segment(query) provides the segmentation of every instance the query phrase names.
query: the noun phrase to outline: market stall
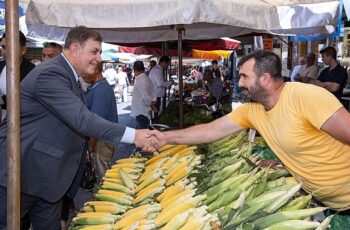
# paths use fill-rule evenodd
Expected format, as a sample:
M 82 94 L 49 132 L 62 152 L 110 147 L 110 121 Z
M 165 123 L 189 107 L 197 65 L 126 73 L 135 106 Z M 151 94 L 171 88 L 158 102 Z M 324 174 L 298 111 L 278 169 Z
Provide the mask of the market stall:
M 326 207 L 315 207 L 311 202 L 311 196 L 302 191 L 301 187 L 281 164 L 275 169 L 259 167 L 259 160 L 271 158 L 271 151 L 261 137 L 256 138 L 253 142 L 248 141 L 247 131 L 243 131 L 234 136 L 230 136 L 216 142 L 200 146 L 170 145 L 164 146 L 159 152 L 149 159 L 138 155 L 132 158 L 118 160 L 105 174 L 98 189 L 94 195 L 94 201 L 86 202 L 71 224 L 71 229 L 197 229 L 285 229 L 289 226 L 294 225 L 304 229 L 326 229 L 331 217 L 327 218 L 321 223 L 311 217 L 326 210 Z

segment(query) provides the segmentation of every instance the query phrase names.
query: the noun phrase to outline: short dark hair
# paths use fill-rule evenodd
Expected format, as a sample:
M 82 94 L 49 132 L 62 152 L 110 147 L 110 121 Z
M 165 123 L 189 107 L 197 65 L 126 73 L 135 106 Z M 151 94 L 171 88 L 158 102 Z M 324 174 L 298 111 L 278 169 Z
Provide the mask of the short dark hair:
M 26 45 L 26 41 L 27 41 L 25 36 L 20 30 L 19 32 L 19 39 L 20 45 L 21 47 L 25 47 Z M 5 35 L 6 33 L 7 32 L 3 33 L 3 35 L 1 39 L 2 41 L 3 37 L 4 39 L 6 35 Z
M 218 64 L 218 61 L 216 60 L 212 60 L 212 62 L 210 63 L 214 64 Z
M 324 54 L 328 56 L 330 56 L 336 60 L 337 59 L 336 54 L 337 56 L 337 52 L 335 48 L 331 46 L 327 46 L 329 47 L 326 47 L 320 50 L 320 54 Z
M 135 61 L 133 67 L 134 70 L 137 71 L 141 72 L 145 70 L 144 63 L 141 61 Z
M 79 27 L 72 28 L 69 32 L 66 38 L 64 46 L 65 49 L 68 49 L 72 43 L 79 43 L 80 45 L 84 45 L 85 42 L 89 39 L 94 40 L 92 41 L 102 42 L 103 39 L 102 39 L 101 35 L 97 32 L 84 26 L 77 26 Z
M 168 63 L 172 60 L 171 59 L 169 56 L 161 56 L 159 60 L 159 63 L 165 62 Z
M 269 51 L 261 50 L 256 50 L 241 58 L 238 64 L 238 67 L 242 66 L 245 62 L 251 59 L 254 59 L 255 61 L 254 67 L 254 71 L 258 77 L 262 76 L 265 73 L 269 73 L 272 77 L 274 80 L 283 79 L 282 75 L 281 74 L 282 67 L 280 58 L 274 53 Z
M 44 42 L 43 45 L 44 48 L 56 48 L 62 50 L 62 46 L 59 44 L 55 42 Z

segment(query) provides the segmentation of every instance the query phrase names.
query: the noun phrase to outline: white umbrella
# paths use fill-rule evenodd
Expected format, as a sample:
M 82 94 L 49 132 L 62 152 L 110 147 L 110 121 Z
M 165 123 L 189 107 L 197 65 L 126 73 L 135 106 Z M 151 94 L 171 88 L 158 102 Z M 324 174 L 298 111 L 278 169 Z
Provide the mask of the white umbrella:
M 337 17 L 339 1 L 335 0 L 217 0 L 193 0 L 189 1 L 181 0 L 102 0 L 98 1 L 92 0 L 31 0 L 28 6 L 26 21 L 29 25 L 29 36 L 38 37 L 43 37 L 55 40 L 64 40 L 69 28 L 82 25 L 98 30 L 106 42 L 121 42 L 126 43 L 177 40 L 179 36 L 173 26 L 183 24 L 185 29 L 184 39 L 191 39 L 198 40 L 236 36 L 253 32 L 261 32 L 287 35 L 296 34 L 303 34 L 328 33 L 333 32 Z
M 334 31 L 338 13 L 339 0 L 211 0 L 131 0 L 102 0 L 98 1 L 92 0 L 30 0 L 27 11 L 27 19 L 29 35 L 43 37 L 51 39 L 64 40 L 70 28 L 80 25 L 95 29 L 100 32 L 105 42 L 127 43 L 178 40 L 179 58 L 178 75 L 182 77 L 182 39 L 193 39 L 198 40 L 236 36 L 256 32 L 274 33 L 283 35 L 298 34 L 330 33 Z M 183 127 L 183 117 L 182 78 L 179 77 L 179 106 L 180 127 Z

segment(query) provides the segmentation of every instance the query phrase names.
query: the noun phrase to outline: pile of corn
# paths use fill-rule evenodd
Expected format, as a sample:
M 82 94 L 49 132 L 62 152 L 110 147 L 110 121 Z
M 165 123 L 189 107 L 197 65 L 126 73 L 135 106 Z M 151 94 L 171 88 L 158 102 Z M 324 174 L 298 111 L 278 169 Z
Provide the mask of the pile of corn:
M 106 173 L 97 192 L 94 196 L 95 200 L 86 203 L 79 214 L 72 221 L 71 229 L 138 229 L 164 229 L 179 230 L 192 229 L 287 229 L 291 226 L 295 229 L 324 229 L 328 224 L 329 218 L 322 223 L 310 221 L 309 217 L 325 210 L 323 207 L 303 209 L 309 206 L 311 196 L 304 195 L 299 191 L 301 186 L 291 178 L 286 170 L 261 169 L 257 165 L 259 154 L 252 154 L 253 145 L 247 141 L 246 131 L 237 135 L 228 137 L 217 142 L 202 146 L 170 145 L 164 147 L 150 159 L 138 157 L 119 160 Z

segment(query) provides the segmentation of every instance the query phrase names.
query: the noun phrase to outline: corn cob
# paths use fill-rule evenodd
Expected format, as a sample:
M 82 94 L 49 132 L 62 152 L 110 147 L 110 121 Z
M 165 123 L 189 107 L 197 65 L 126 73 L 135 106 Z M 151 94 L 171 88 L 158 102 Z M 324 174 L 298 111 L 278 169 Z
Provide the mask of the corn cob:
M 121 179 L 119 178 L 112 178 L 104 177 L 103 176 L 102 181 L 106 181 L 117 184 L 124 185 Z
M 169 173 L 166 177 L 166 179 L 167 181 L 180 170 L 185 167 L 189 165 L 188 164 L 191 162 L 187 161 L 182 161 L 182 162 L 175 166 Z
M 281 207 L 289 200 L 291 199 L 293 195 L 299 191 L 301 187 L 301 184 L 298 184 L 292 188 L 285 194 L 280 197 L 276 200 L 268 207 L 263 211 L 266 211 L 268 213 L 272 213 L 274 212 Z
M 318 227 L 314 230 L 326 230 L 328 227 L 331 221 L 334 216 L 335 215 L 331 215 L 327 217 L 322 221 L 322 222 L 319 227 Z
M 175 195 L 184 190 L 186 185 L 187 185 L 189 181 L 186 179 L 181 181 L 180 181 L 173 185 L 165 189 L 164 192 L 157 197 L 157 201 L 162 201 L 164 198 L 165 200 Z
M 162 152 L 148 160 L 146 163 L 146 167 L 147 166 L 163 158 L 176 153 L 183 149 L 184 149 L 188 146 L 186 145 L 179 145 L 173 148 L 171 148 L 163 152 Z
M 137 187 L 135 191 L 136 193 L 138 192 L 147 186 L 153 183 L 158 180 L 163 173 L 164 172 L 160 169 L 156 169 L 151 175 L 140 184 Z
M 102 213 L 90 212 L 88 213 L 81 213 L 77 215 L 77 216 L 73 218 L 72 222 L 79 225 L 88 225 L 103 224 L 107 224 L 114 223 L 114 222 L 118 217 L 109 213 Z
M 165 145 L 159 149 L 159 151 L 160 153 L 172 148 L 176 147 L 176 145 Z
M 203 227 L 205 222 L 204 222 L 203 218 L 197 218 L 191 219 L 189 218 L 185 224 L 185 225 L 180 228 L 179 230 L 185 230 L 202 229 Z
M 144 164 L 145 163 L 130 162 L 128 163 L 121 163 L 112 165 L 111 169 L 112 167 L 112 169 L 115 168 L 133 168 L 131 169 L 138 168 L 143 169 L 145 167 Z
M 96 193 L 94 196 L 96 200 L 103 201 L 108 201 L 116 203 L 125 206 L 123 205 L 127 205 L 127 206 L 132 204 L 132 202 L 128 199 L 115 196 L 106 194 Z
M 183 226 L 186 222 L 186 221 L 189 216 L 189 215 L 192 211 L 192 209 L 190 209 L 182 213 L 177 215 L 168 222 L 162 229 L 163 230 L 177 230 Z
M 170 221 L 173 217 L 191 208 L 195 208 L 204 198 L 205 200 L 205 195 L 201 195 L 203 196 L 191 197 L 185 200 L 181 203 L 180 204 L 167 209 L 168 210 L 164 210 L 157 215 L 155 222 L 156 226 L 159 227 L 165 224 Z
M 124 185 L 131 190 L 134 191 L 134 190 L 136 186 L 133 181 L 132 181 L 127 173 L 124 173 L 126 172 L 122 169 L 119 169 L 119 173 L 120 177 L 122 180 Z
M 144 172 L 139 179 L 139 183 L 142 182 L 150 176 L 148 175 L 150 175 L 156 170 L 160 170 L 163 168 L 161 167 L 163 163 L 164 162 L 168 160 L 168 158 L 165 158 L 161 160 L 160 161 L 153 164 L 149 166 L 147 166 Z
M 159 207 L 150 205 L 151 206 L 145 206 L 142 208 L 137 209 L 136 211 L 130 212 L 125 213 L 120 220 L 116 223 L 114 227 L 118 229 L 124 228 L 125 227 L 130 226 L 135 222 L 144 219 L 149 215 L 152 213 L 160 211 L 160 209 Z
M 111 190 L 124 193 L 129 195 L 133 195 L 135 193 L 128 188 L 123 185 L 122 185 L 107 181 L 103 181 L 100 187 L 103 189 L 110 190 Z
M 134 199 L 132 203 L 135 205 L 139 203 L 148 198 L 155 196 L 157 194 L 161 193 L 164 189 L 166 187 L 162 186 L 161 187 L 157 187 L 151 188 L 147 190 L 146 190 L 142 193 L 139 195 L 137 195 L 135 199 Z
M 113 230 L 113 224 L 99 224 L 97 225 L 81 225 L 78 227 L 72 227 L 71 230 Z
M 305 229 L 314 229 L 320 226 L 321 224 L 318 222 L 313 222 L 301 220 L 290 220 L 282 222 L 270 226 L 264 229 L 267 230 L 282 230 L 280 229 L 287 230 L 292 230 L 296 229 L 300 230 Z
M 305 209 L 301 210 L 287 211 L 278 212 L 261 218 L 256 221 L 254 226 L 258 227 L 260 229 L 265 228 L 274 224 L 282 222 L 289 220 L 302 220 L 311 216 L 319 213 L 322 212 L 328 208 L 320 207 L 317 208 Z
M 170 199 L 165 199 L 164 201 L 160 202 L 161 208 L 164 209 L 168 206 L 171 205 L 177 204 L 179 199 L 182 198 L 193 197 L 195 194 L 195 190 L 193 189 L 185 189 L 185 190 L 172 197 L 168 198 Z
M 286 205 L 282 206 L 281 211 L 289 211 L 302 209 L 309 205 L 311 201 L 312 197 L 311 195 L 307 195 L 309 196 L 304 196 L 298 197 L 294 199 L 288 203 Z
M 149 190 L 154 188 L 163 186 L 165 183 L 165 179 L 163 178 L 161 179 L 159 179 L 153 183 L 144 188 L 136 194 L 138 195 L 136 196 L 141 196 Z
M 195 146 L 190 146 L 186 148 L 179 151 L 175 153 L 171 154 L 172 155 L 178 154 L 179 156 L 183 156 L 194 153 L 194 151 L 198 148 Z
M 123 213 L 127 210 L 124 207 L 116 204 L 113 205 L 115 206 L 109 205 L 96 205 L 86 204 L 82 207 L 82 211 L 87 212 L 105 212 L 113 214 L 118 214 Z
M 240 168 L 243 163 L 243 160 L 242 160 L 232 165 L 230 165 L 226 167 L 221 171 L 215 172 L 208 184 L 208 186 L 212 187 L 212 186 L 216 185 L 225 180 L 228 178 Z
M 167 186 L 169 186 L 186 177 L 192 172 L 192 167 L 186 166 L 182 168 L 174 174 L 169 178 L 168 179 L 166 183 Z
M 146 158 L 141 158 L 136 157 L 132 158 L 127 158 L 118 160 L 114 163 L 120 164 L 125 163 L 143 163 L 148 159 Z
M 121 169 L 110 169 L 106 171 L 105 176 L 105 177 L 110 178 L 122 180 L 122 176 L 121 178 L 119 171 Z M 138 179 L 139 175 L 140 174 L 135 175 L 135 174 L 128 173 L 124 170 L 123 170 L 126 175 L 128 175 L 129 179 L 135 181 Z
M 130 196 L 124 193 L 110 190 L 101 189 L 97 191 L 97 194 L 103 194 L 119 197 L 124 198 L 129 200 L 133 200 L 133 197 Z

